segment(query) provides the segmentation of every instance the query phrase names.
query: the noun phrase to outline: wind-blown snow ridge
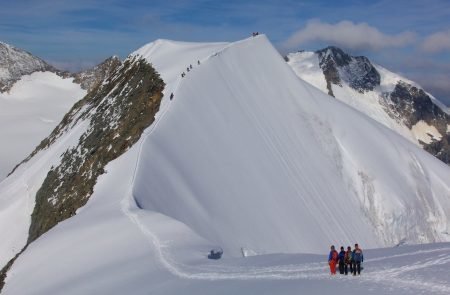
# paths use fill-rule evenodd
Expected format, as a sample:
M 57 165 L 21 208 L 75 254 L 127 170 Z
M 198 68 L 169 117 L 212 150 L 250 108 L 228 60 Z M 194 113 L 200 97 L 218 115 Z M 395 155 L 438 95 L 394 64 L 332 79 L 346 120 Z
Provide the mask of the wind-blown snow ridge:
M 445 240 L 448 227 L 448 167 L 365 116 L 330 98 L 297 78 L 264 36 L 229 44 L 199 44 L 157 41 L 135 52 L 151 61 L 166 83 L 163 104 L 154 123 L 147 128 L 136 145 L 105 167 L 106 173 L 101 176 L 88 203 L 73 217 L 61 223 L 32 243 L 9 271 L 4 294 L 91 294 L 96 293 L 121 294 L 125 293 L 142 294 L 195 294 L 213 287 L 217 294 L 246 293 L 272 293 L 277 288 L 288 294 L 314 290 L 320 292 L 342 290 L 341 294 L 354 294 L 373 289 L 381 294 L 414 294 L 418 291 L 445 294 L 449 292 L 448 277 L 429 277 L 430 270 L 444 270 L 449 263 L 449 244 L 412 246 L 366 251 L 366 270 L 360 278 L 329 279 L 324 254 L 331 243 L 348 244 L 358 241 L 365 249 L 394 244 L 404 237 L 406 242 L 429 238 Z M 209 261 L 205 254 L 217 244 L 224 248 L 225 254 L 220 261 Z M 254 251 L 258 256 L 241 258 L 241 247 Z M 194 67 L 183 79 L 180 75 L 191 63 Z M 403 230 L 412 223 L 417 231 Z M 317 255 L 275 253 L 322 253 Z M 45 271 L 35 271 L 45 263 Z M 402 215 L 406 211 L 417 215 Z
M 239 204 L 251 211 L 252 201 L 257 202 L 259 211 L 277 195 L 284 202 L 307 205 L 310 211 L 318 210 L 314 216 L 327 216 L 328 220 L 312 222 L 325 230 L 320 236 L 344 236 L 350 232 L 339 225 L 346 222 L 352 226 L 367 228 L 350 230 L 371 247 L 397 244 L 403 239 L 419 241 L 446 239 L 445 235 L 448 219 L 443 208 L 448 206 L 448 186 L 430 190 L 430 174 L 437 175 L 423 167 L 425 159 L 414 150 L 386 130 L 327 98 L 308 86 L 293 80 L 291 72 L 274 61 L 272 48 L 267 47 L 267 40 L 264 36 L 233 44 L 209 56 L 217 57 L 194 68 L 176 88 L 173 107 L 164 115 L 171 117 L 157 123 L 158 127 L 144 142 L 146 152 L 138 157 L 139 180 L 134 182 L 134 194 L 143 208 L 160 212 L 182 221 L 221 245 L 231 243 L 231 231 L 235 235 L 242 231 L 241 243 L 253 247 L 263 244 L 267 247 L 263 251 L 315 251 L 313 246 L 298 245 L 299 241 L 291 231 L 296 229 L 273 230 L 273 234 L 283 232 L 289 240 L 275 247 L 274 241 L 256 242 L 260 237 L 244 235 L 244 228 L 262 226 L 266 231 L 280 221 L 245 214 L 246 219 L 222 217 L 221 225 L 206 226 L 208 218 L 217 220 L 222 213 L 214 206 L 222 208 Z M 405 216 L 395 208 L 412 206 L 411 196 L 416 196 L 418 203 L 429 203 L 432 209 L 437 196 L 439 205 L 433 211 L 437 219 L 426 219 L 428 209 L 419 209 L 426 220 L 417 233 L 405 231 L 402 223 L 417 219 L 412 216 Z M 337 207 L 349 202 L 365 210 L 363 220 L 359 217 L 353 221 L 337 221 L 339 214 L 322 202 L 331 202 L 325 195 L 334 196 Z M 413 175 L 403 178 L 403 172 L 392 166 L 399 156 L 383 151 L 384 147 L 392 144 L 405 151 L 401 161 Z M 285 79 L 288 90 L 270 88 L 272 76 L 262 74 L 269 68 Z M 287 216 L 288 209 L 279 205 L 267 205 L 265 216 L 281 214 Z M 228 165 L 234 173 L 240 170 L 245 172 L 237 178 L 219 172 Z M 283 171 L 283 177 L 274 177 L 264 164 Z M 300 115 L 287 121 L 282 117 L 291 118 L 284 108 L 295 109 Z M 205 125 L 198 125 L 186 114 L 195 113 L 197 109 L 203 110 L 195 116 Z M 258 187 L 264 187 L 259 178 L 277 182 L 263 191 Z M 326 193 L 322 179 L 337 179 Z M 246 54 L 259 55 L 263 53 L 269 61 L 253 60 Z M 343 119 L 348 116 L 365 126 L 351 130 L 351 119 Z M 443 228 L 432 233 L 425 229 L 435 222 Z M 310 164 L 303 159 L 306 154 L 322 164 Z M 359 149 L 361 144 L 370 146 L 376 156 L 367 154 L 367 148 Z M 172 202 L 186 206 L 185 211 L 178 210 Z M 227 152 L 214 156 L 214 152 L 225 147 Z M 315 167 L 305 176 L 302 167 Z M 287 135 L 284 131 L 292 128 L 302 129 Z M 303 222 L 292 217 L 288 223 L 298 224 Z M 375 237 L 368 234 L 372 225 L 377 233 Z M 153 167 L 166 167 L 167 171 L 153 171 Z M 325 159 L 318 155 L 317 148 L 324 150 Z M 392 171 L 390 177 L 380 172 L 385 169 Z M 264 93 L 259 91 L 262 85 L 270 85 Z M 325 121 L 323 117 L 329 110 L 333 113 Z M 378 164 L 368 159 L 372 157 L 381 159 Z M 164 61 L 162 51 L 153 51 Z M 174 145 L 184 145 L 183 150 L 174 149 Z M 269 98 L 278 96 L 279 105 Z M 415 178 L 424 180 L 405 185 Z M 222 224 L 232 224 L 232 228 L 223 228 Z M 228 79 L 235 74 L 239 80 Z M 246 139 L 235 132 L 239 129 Z M 281 206 L 279 213 L 271 211 Z M 238 49 L 242 59 L 235 56 Z M 158 69 L 164 79 L 165 71 Z M 374 138 L 366 138 L 369 131 Z M 196 155 L 199 147 L 203 154 Z M 297 96 L 293 102 L 291 92 Z M 238 244 L 228 246 L 237 249 Z M 263 73 L 253 76 L 254 71 Z M 211 130 L 203 126 L 214 126 Z M 303 139 L 293 137 L 295 133 Z M 265 117 L 270 123 L 262 122 Z M 340 111 L 346 115 L 337 116 Z M 270 117 L 279 118 L 273 122 Z M 179 73 L 183 68 L 178 64 Z M 290 145 L 299 149 L 291 150 Z M 310 101 L 309 97 L 318 97 Z M 284 114 L 279 117 L 278 111 Z

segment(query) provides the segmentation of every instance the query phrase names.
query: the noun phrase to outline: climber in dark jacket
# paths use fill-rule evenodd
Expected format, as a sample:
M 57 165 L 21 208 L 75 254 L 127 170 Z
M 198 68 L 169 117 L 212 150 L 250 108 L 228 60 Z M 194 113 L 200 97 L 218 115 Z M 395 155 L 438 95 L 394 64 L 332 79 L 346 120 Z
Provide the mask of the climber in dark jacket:
M 343 246 L 341 246 L 340 251 L 338 256 L 338 260 L 339 270 L 340 274 L 344 274 L 345 266 L 345 255 L 346 253 Z
M 355 248 L 353 251 L 353 275 L 356 276 L 356 272 L 358 272 L 358 275 L 360 275 L 361 269 L 361 263 L 362 263 L 364 258 L 363 256 L 363 252 L 361 248 L 360 249 L 358 244 L 355 244 Z

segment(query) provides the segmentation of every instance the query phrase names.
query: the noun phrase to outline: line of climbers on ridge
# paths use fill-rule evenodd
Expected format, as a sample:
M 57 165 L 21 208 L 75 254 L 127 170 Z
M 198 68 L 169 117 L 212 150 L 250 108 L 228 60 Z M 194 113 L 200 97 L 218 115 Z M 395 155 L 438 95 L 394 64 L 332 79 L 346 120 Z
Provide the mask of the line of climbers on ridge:
M 186 69 L 187 73 L 188 72 L 193 69 L 193 67 L 191 63 Z M 181 78 L 184 78 L 186 75 L 187 74 L 183 71 L 181 74 Z M 170 100 L 172 100 L 174 96 L 173 91 L 170 96 Z M 200 60 L 198 60 L 197 63 L 199 65 L 201 64 Z
M 191 63 L 186 69 L 187 73 L 188 72 L 193 69 L 193 67 Z M 183 71 L 181 74 L 181 76 L 182 78 L 186 76 L 186 73 Z M 199 65 L 201 64 L 199 59 L 197 62 L 198 66 Z
M 345 251 L 343 246 L 341 246 L 339 254 L 335 249 L 334 245 L 331 246 L 331 250 L 329 254 L 328 261 L 330 268 L 331 275 L 336 275 L 336 265 L 338 265 L 340 274 L 348 275 L 348 269 L 355 277 L 357 272 L 359 276 L 361 272 L 361 265 L 364 259 L 362 250 L 357 243 L 355 245 L 355 249 L 352 251 L 350 246 L 347 247 L 347 251 Z

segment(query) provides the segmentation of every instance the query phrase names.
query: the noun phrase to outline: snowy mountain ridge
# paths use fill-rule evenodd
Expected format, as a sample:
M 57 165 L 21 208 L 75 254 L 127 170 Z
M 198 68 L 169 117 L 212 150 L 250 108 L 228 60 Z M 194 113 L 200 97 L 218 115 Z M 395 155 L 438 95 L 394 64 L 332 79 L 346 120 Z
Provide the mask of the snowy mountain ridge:
M 192 43 L 158 40 L 137 50 L 110 77 L 72 109 L 48 139 L 16 171 L 0 184 L 0 233 L 8 238 L 0 246 L 0 265 L 5 265 L 29 242 L 28 247 L 6 270 L 4 294 L 95 293 L 100 291 L 118 295 L 130 291 L 136 294 L 193 292 L 214 286 L 222 294 L 230 293 L 229 285 L 216 282 L 226 280 L 238 290 L 262 290 L 261 282 L 240 280 L 308 279 L 309 274 L 322 281 L 323 266 L 312 257 L 291 253 L 324 253 L 331 243 L 351 244 L 358 240 L 365 248 L 393 246 L 398 244 L 449 241 L 450 183 L 448 167 L 390 130 L 318 90 L 295 75 L 264 35 L 232 43 Z M 160 104 L 149 98 L 154 80 L 152 66 L 165 84 Z M 219 264 L 206 260 L 205 253 L 215 246 L 221 246 L 227 254 Z M 142 116 L 122 116 L 128 108 L 132 114 L 146 114 L 148 126 L 138 131 L 131 128 L 141 122 Z M 157 107 L 152 112 L 132 111 L 135 106 L 145 106 L 146 101 Z M 70 218 L 46 228 L 39 225 L 54 221 L 60 214 Z M 115 148 L 115 141 L 123 153 L 116 157 L 102 156 Z M 134 131 L 133 141 L 128 133 L 114 133 L 121 125 Z M 448 252 L 448 246 L 429 250 L 442 256 Z M 449 290 L 443 281 L 434 284 L 437 292 Z M 255 259 L 242 257 L 243 248 L 258 255 Z M 38 223 L 39 235 L 33 235 L 36 218 Z M 436 265 L 446 265 L 447 261 L 436 259 Z M 80 208 L 73 207 L 71 203 L 82 203 Z
M 397 132 L 426 150 L 444 162 L 450 165 L 450 113 L 448 108 L 431 95 L 423 90 L 418 84 L 401 76 L 391 72 L 381 66 L 371 63 L 369 59 L 363 56 L 351 56 L 339 48 L 331 46 L 315 52 L 300 52 L 288 54 L 286 58 L 289 64 L 299 77 L 312 84 L 324 92 L 344 102 Z

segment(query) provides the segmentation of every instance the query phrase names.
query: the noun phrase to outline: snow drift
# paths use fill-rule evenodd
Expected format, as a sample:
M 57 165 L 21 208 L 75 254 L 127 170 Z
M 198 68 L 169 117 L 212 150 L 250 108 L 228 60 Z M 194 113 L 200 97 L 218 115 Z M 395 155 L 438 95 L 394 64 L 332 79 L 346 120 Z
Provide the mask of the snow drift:
M 4 294 L 92 293 L 101 290 L 119 294 L 128 291 L 141 294 L 149 293 L 149 278 L 157 278 L 159 291 L 180 291 L 187 279 L 203 280 L 251 278 L 252 271 L 258 272 L 258 266 L 244 268 L 239 259 L 243 250 L 258 254 L 281 253 L 323 253 L 331 243 L 350 244 L 357 241 L 366 248 L 392 246 L 401 243 L 419 243 L 449 241 L 450 213 L 450 168 L 416 146 L 380 124 L 300 80 L 263 35 L 233 43 L 197 44 L 159 40 L 145 46 L 134 53 L 152 63 L 166 84 L 163 100 L 156 120 L 130 150 L 106 166 L 107 173 L 100 177 L 90 201 L 73 217 L 55 227 L 31 244 L 8 272 Z M 33 202 L 33 192 L 41 185 L 43 175 L 74 142 L 63 135 L 52 147 L 40 153 L 0 184 L 0 217 L 19 216 L 20 222 L 15 227 L 0 227 L 3 236 L 12 231 L 18 233 L 1 250 L 2 265 L 20 249 L 28 232 L 30 211 L 19 203 Z M 225 269 L 205 261 L 205 253 L 215 245 L 224 248 Z M 284 258 L 265 256 L 260 260 L 251 260 L 255 265 L 279 261 Z M 72 133 L 85 129 L 83 121 Z

